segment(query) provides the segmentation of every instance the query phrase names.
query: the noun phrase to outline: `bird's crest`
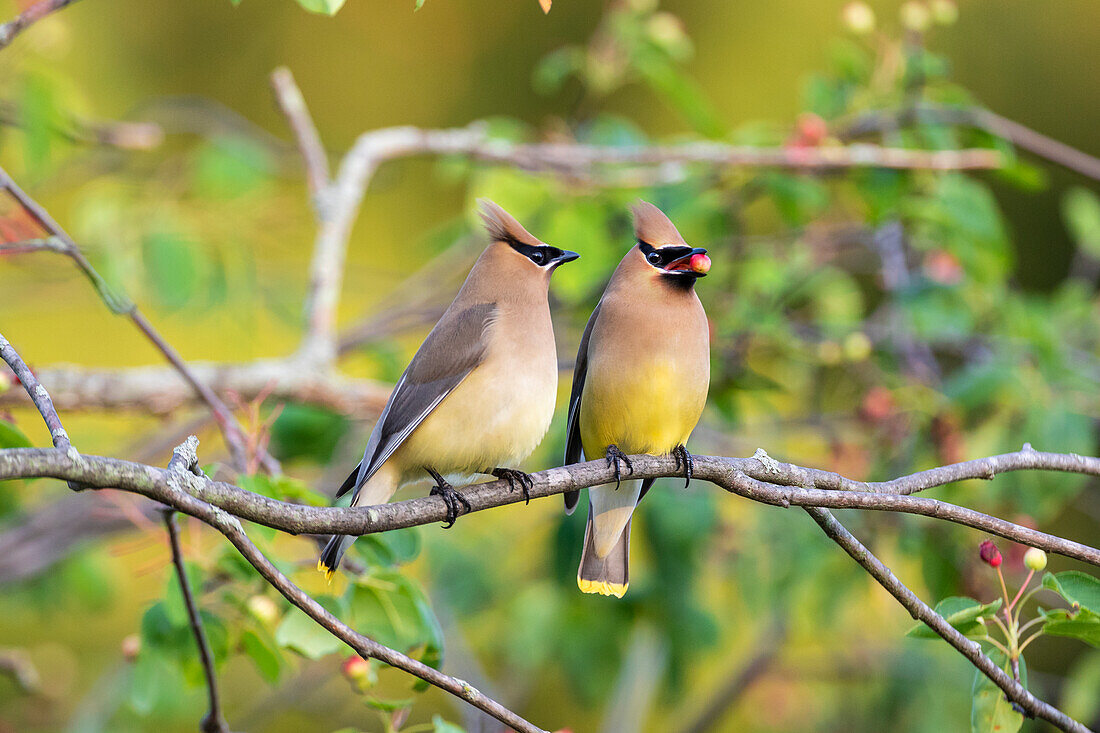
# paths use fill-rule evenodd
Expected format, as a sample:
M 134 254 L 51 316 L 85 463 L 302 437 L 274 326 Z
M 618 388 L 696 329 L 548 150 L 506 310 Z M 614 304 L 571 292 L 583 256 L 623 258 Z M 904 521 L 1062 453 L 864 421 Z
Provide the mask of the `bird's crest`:
M 641 242 L 645 242 L 656 248 L 669 245 L 686 245 L 685 241 L 673 224 L 663 212 L 651 203 L 639 200 L 632 208 L 636 238 Z
M 480 207 L 480 214 L 487 231 L 494 241 L 499 241 L 539 246 L 544 244 L 531 234 L 513 217 L 497 204 L 490 200 L 483 198 L 478 200 Z

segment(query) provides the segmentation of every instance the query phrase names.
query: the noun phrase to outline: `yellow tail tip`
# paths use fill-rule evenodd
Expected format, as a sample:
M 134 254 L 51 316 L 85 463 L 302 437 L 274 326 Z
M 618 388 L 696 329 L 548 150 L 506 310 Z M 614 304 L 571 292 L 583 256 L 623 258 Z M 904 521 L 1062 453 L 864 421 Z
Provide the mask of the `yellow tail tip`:
M 606 596 L 614 596 L 618 598 L 622 598 L 628 588 L 628 584 L 621 584 L 604 581 L 590 580 L 582 578 L 578 576 L 577 582 L 580 590 L 585 593 L 590 594 L 598 594 Z
M 331 584 L 335 572 L 335 568 L 330 568 L 324 564 L 323 560 L 319 559 L 317 565 L 317 570 L 325 575 L 326 581 Z

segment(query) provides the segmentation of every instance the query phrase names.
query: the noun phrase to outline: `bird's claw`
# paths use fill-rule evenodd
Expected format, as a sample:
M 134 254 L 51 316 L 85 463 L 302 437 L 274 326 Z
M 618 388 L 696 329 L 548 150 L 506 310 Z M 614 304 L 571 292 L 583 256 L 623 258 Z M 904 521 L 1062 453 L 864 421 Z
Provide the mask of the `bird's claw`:
M 625 464 L 630 474 L 633 473 L 632 463 L 628 456 L 619 449 L 615 444 L 607 446 L 606 455 L 607 466 L 614 466 L 614 474 L 616 482 L 616 489 L 619 488 L 621 481 L 621 471 L 620 462 Z
M 467 513 L 471 511 L 471 506 L 465 498 L 438 474 L 433 473 L 433 477 L 436 481 L 436 485 L 431 488 L 430 495 L 442 496 L 447 508 L 446 523 L 443 528 L 447 529 L 453 526 L 463 507 Z
M 694 471 L 694 458 L 682 443 L 672 450 L 672 454 L 675 460 L 677 469 L 683 469 L 685 478 L 685 488 L 689 487 Z
M 524 497 L 525 504 L 529 504 L 530 498 L 530 489 L 533 488 L 533 479 L 529 474 L 515 469 L 503 468 L 496 468 L 489 472 L 494 477 L 506 480 L 508 482 L 510 491 L 515 491 L 518 483 Z

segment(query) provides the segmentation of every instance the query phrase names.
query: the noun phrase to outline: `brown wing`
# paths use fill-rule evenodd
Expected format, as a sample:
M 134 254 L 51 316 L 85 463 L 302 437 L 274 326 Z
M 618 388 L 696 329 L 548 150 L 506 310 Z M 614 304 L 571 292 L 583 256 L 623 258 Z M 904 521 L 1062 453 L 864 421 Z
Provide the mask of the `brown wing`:
M 580 404 L 587 372 L 588 350 L 591 333 L 600 312 L 600 305 L 598 302 L 587 323 L 579 347 L 575 363 L 567 422 L 567 435 L 564 462 L 566 466 L 579 461 L 583 453 L 579 428 L 579 420 Z M 580 491 L 568 491 L 563 494 L 567 514 L 572 514 L 579 500 Z
M 341 495 L 354 487 L 357 491 L 373 475 L 411 433 L 460 382 L 484 359 L 486 351 L 485 331 L 496 310 L 495 304 L 483 302 L 456 312 L 447 311 L 429 334 L 398 381 L 370 437 L 362 461 L 337 494 Z

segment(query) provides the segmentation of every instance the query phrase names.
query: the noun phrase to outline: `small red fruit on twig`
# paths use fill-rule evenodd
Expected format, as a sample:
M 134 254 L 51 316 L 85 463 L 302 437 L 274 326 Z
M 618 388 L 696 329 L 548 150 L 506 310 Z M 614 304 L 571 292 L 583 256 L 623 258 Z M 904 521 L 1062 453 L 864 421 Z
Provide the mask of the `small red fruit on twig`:
M 997 568 L 1002 564 L 1002 557 L 1000 552 L 992 540 L 986 540 L 981 543 L 979 550 L 979 554 L 981 559 L 992 567 Z

